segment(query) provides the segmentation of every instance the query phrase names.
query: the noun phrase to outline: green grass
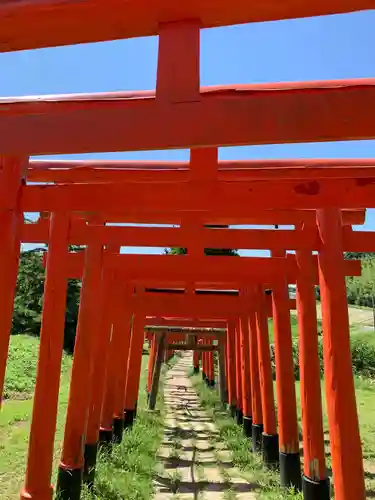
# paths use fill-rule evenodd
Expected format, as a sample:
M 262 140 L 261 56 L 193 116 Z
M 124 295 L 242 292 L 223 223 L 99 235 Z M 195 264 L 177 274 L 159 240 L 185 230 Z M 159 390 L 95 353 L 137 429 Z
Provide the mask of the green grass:
M 138 409 L 137 418 L 131 432 L 125 432 L 122 444 L 114 448 L 111 456 L 101 455 L 99 458 L 94 492 L 84 491 L 83 500 L 120 500 L 124 499 L 131 500 L 149 500 L 153 493 L 153 481 L 157 460 L 157 452 L 163 437 L 164 407 L 163 394 L 159 392 L 157 401 L 156 412 L 147 412 L 147 405 L 145 388 L 146 382 L 148 356 L 144 356 L 140 386 L 140 394 L 138 402 Z M 170 360 L 168 368 L 164 366 L 161 376 L 161 383 L 167 369 L 174 364 L 174 360 Z
M 242 430 L 228 414 L 222 409 L 219 397 L 217 391 L 207 388 L 201 379 L 200 374 L 192 377 L 193 384 L 200 397 L 202 406 L 211 414 L 219 432 L 218 436 L 213 438 L 220 442 L 224 442 L 228 448 L 232 453 L 233 461 L 233 465 L 239 469 L 243 477 L 251 484 L 255 484 L 258 486 L 257 493 L 258 500 L 278 500 L 292 498 L 296 500 L 302 499 L 302 494 L 296 493 L 292 490 L 282 490 L 279 486 L 279 477 L 277 472 L 267 471 L 263 467 L 260 455 L 254 454 L 250 451 L 249 440 L 244 437 Z
M 2 494 L 2 500 L 14 500 L 19 497 L 19 491 L 23 483 L 25 471 L 29 432 L 31 422 L 33 389 L 35 382 L 35 378 L 39 340 L 25 335 L 11 336 L 5 383 L 5 392 L 7 399 L 3 403 L 0 413 L 0 487 Z M 55 446 L 55 464 L 57 465 L 60 452 L 60 446 L 63 435 L 63 428 L 68 399 L 68 395 L 71 360 L 70 356 L 64 356 L 62 366 L 58 419 Z
M 249 451 L 249 441 L 243 436 L 242 431 L 221 407 L 217 392 L 207 388 L 198 375 L 193 377 L 194 386 L 200 395 L 202 406 L 211 413 L 220 433 L 218 439 L 224 441 L 233 454 L 233 464 L 242 471 L 245 479 L 260 486 L 257 493 L 259 500 L 277 500 L 285 498 L 302 498 L 302 495 L 283 491 L 279 486 L 279 477 L 277 473 L 266 471 L 262 467 L 261 457 Z M 375 380 L 355 377 L 356 394 L 364 461 L 366 488 L 369 496 L 375 496 L 375 422 L 374 418 L 375 410 Z M 328 426 L 324 393 L 324 385 L 322 381 L 323 419 L 325 438 L 329 440 Z M 300 393 L 299 382 L 296 382 L 296 389 L 298 418 L 301 426 Z M 326 450 L 327 467 L 331 468 L 331 458 L 328 444 Z
M 0 487 L 2 500 L 15 500 L 19 498 L 19 491 L 23 484 L 24 478 L 32 410 L 32 395 L 35 379 L 39 340 L 25 335 L 11 336 L 10 353 L 5 384 L 7 397 L 0 412 Z M 144 355 L 143 359 L 138 418 L 131 432 L 127 432 L 123 443 L 115 449 L 111 457 L 100 457 L 98 465 L 97 480 L 98 495 L 86 495 L 85 499 L 112 500 L 125 498 L 137 500 L 149 499 L 152 486 L 153 471 L 156 464 L 156 451 L 163 434 L 163 396 L 159 396 L 158 407 L 162 414 L 151 414 L 145 411 L 146 401 L 145 388 L 148 355 Z M 53 483 L 55 483 L 57 467 L 61 451 L 69 389 L 71 357 L 64 355 L 62 367 L 58 419 L 55 443 L 54 472 Z

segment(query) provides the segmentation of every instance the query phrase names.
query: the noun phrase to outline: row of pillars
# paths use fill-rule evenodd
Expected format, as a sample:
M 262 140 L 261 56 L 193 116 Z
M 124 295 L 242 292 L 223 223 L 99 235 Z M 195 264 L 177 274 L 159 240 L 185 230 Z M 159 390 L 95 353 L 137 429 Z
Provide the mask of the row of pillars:
M 99 437 L 108 442 L 113 431 L 133 419 L 136 409 L 144 334 L 144 318 L 127 309 L 127 292 L 102 265 L 104 252 L 118 252 L 119 248 L 106 248 L 93 244 L 86 249 L 78 325 L 63 448 L 57 488 L 61 498 L 78 499 L 83 474 L 91 475 Z M 280 282 L 272 291 L 275 333 L 277 424 L 274 403 L 268 336 L 263 293 L 258 289 L 250 289 L 249 316 L 227 330 L 236 341 L 227 343 L 228 403 L 247 419 L 262 430 L 262 445 L 265 463 L 274 463 L 274 443 L 278 440 L 280 470 L 282 484 L 299 486 L 299 436 L 297 423 L 289 310 L 286 305 L 288 284 Z M 335 495 L 336 500 L 363 500 L 365 496 L 363 465 L 350 352 L 349 329 L 342 241 L 341 213 L 338 208 L 317 210 L 317 222 L 322 243 L 318 255 L 323 324 L 324 375 Z M 47 261 L 39 357 L 30 436 L 25 487 L 21 495 L 22 500 L 51 500 L 53 493 L 51 485 L 52 460 L 57 411 L 63 341 L 67 284 L 63 264 L 68 248 L 69 214 L 51 214 L 49 249 Z M 303 490 L 327 491 L 327 478 L 324 450 L 317 337 L 317 328 L 311 252 L 297 251 L 299 274 L 297 288 L 304 460 Z M 17 184 L 11 181 L 19 177 L 21 164 L 17 159 L 8 163 L 1 174 L 8 176 L 10 208 L 0 213 L 3 238 L 0 255 L 0 264 L 3 278 L 0 287 L 0 304 L 2 320 L 0 327 L 0 388 L 3 384 L 18 264 L 20 237 L 21 215 L 17 207 L 17 196 L 11 204 L 12 185 L 17 195 Z
M 287 282 L 280 282 L 269 291 L 261 286 L 249 287 L 246 291 L 249 305 L 248 312 L 236 320 L 228 323 L 225 351 L 226 394 L 229 412 L 243 428 L 245 435 L 251 439 L 253 452 L 262 452 L 264 467 L 280 470 L 280 486 L 303 490 L 304 500 L 329 500 L 330 486 L 325 457 L 325 438 L 323 425 L 320 363 L 318 349 L 318 334 L 312 253 L 308 251 L 297 251 L 299 274 L 297 285 L 297 309 L 299 344 L 300 395 L 302 430 L 303 468 L 301 473 L 300 430 L 298 424 L 291 328 Z M 319 212 L 318 220 L 323 246 L 319 254 L 319 274 L 322 306 L 325 396 L 326 396 L 335 498 L 339 500 L 365 499 L 364 473 L 350 351 L 349 326 L 341 240 L 340 214 L 335 209 Z M 194 373 L 198 373 L 201 365 L 203 378 L 211 388 L 215 385 L 214 356 L 212 352 L 195 352 L 193 360 Z M 272 294 L 276 380 L 276 412 L 266 304 L 266 294 Z
M 121 442 L 124 429 L 131 428 L 136 417 L 144 338 L 145 317 L 129 309 L 128 291 L 126 287 L 119 284 L 114 275 L 106 271 L 102 265 L 104 252 L 118 252 L 119 248 L 104 249 L 99 245 L 89 245 L 86 250 L 77 329 L 63 444 L 59 467 L 56 494 L 62 500 L 79 500 L 83 481 L 91 487 L 94 483 L 97 454 L 100 446 L 111 447 L 113 443 Z M 50 240 L 47 262 L 39 353 L 25 483 L 21 496 L 21 500 L 52 500 L 53 490 L 51 483 L 63 344 L 67 285 L 63 263 L 66 256 L 69 218 L 63 214 L 54 214 L 51 219 Z

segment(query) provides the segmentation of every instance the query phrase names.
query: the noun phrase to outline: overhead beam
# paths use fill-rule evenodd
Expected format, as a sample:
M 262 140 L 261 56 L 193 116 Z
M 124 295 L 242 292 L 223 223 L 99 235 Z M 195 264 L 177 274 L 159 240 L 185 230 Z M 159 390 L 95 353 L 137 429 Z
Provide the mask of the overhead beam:
M 199 101 L 169 104 L 158 102 L 151 92 L 121 93 L 106 95 L 76 96 L 61 98 L 57 96 L 32 99 L 1 99 L 0 104 L 0 154 L 34 155 L 168 149 L 210 146 L 224 146 L 375 139 L 375 124 L 372 113 L 375 106 L 375 79 L 369 79 L 323 82 L 271 84 L 202 88 Z
M 317 229 L 309 232 L 297 230 L 281 229 L 274 230 L 266 229 L 215 229 L 203 228 L 197 231 L 197 237 L 202 248 L 229 248 L 259 250 L 307 250 L 316 251 L 320 249 L 321 243 Z M 98 243 L 102 245 L 115 245 L 135 247 L 163 247 L 167 248 L 176 247 L 189 248 L 191 241 L 191 235 L 182 227 L 175 228 L 157 227 L 91 226 L 72 223 L 69 235 L 69 243 L 75 245 L 84 245 L 92 243 Z M 344 251 L 375 251 L 375 232 L 369 231 L 355 231 L 343 229 L 343 245 Z M 24 224 L 21 237 L 23 242 L 32 243 L 43 243 L 48 244 L 49 230 L 48 219 L 36 224 Z
M 357 208 L 375 208 L 375 179 L 353 179 L 323 179 L 307 181 L 295 180 L 269 182 L 265 181 L 233 183 L 229 182 L 219 182 L 213 183 L 201 181 L 193 184 L 182 182 L 159 184 L 157 188 L 150 183 L 124 184 L 93 184 L 30 186 L 25 186 L 22 191 L 21 208 L 26 212 L 39 212 L 44 210 L 50 212 L 67 211 L 116 213 L 123 212 L 130 214 L 140 213 L 147 206 L 147 211 L 180 212 L 198 211 L 214 213 L 224 206 L 228 215 L 233 217 L 237 214 L 245 214 L 251 216 L 256 210 L 277 209 L 282 210 L 305 209 L 318 209 L 330 207 Z
M 118 0 L 97 1 L 93 0 L 82 1 L 74 0 L 63 2 L 56 0 L 2 0 L 0 10 L 0 51 L 4 52 L 102 41 L 145 36 L 158 35 L 158 23 L 178 21 L 186 19 L 199 19 L 203 28 L 245 23 L 343 13 L 374 8 L 373 0 L 318 0 L 313 2 L 308 0 L 286 0 L 282 2 L 275 0 L 265 2 L 261 0 L 246 2 L 239 0 L 228 1 L 224 0 L 188 1 L 160 0 L 156 2 L 151 0 L 129 0 L 125 2 Z
M 239 225 L 243 224 L 248 225 L 297 225 L 305 222 L 314 224 L 316 220 L 316 212 L 312 210 L 255 210 L 248 214 L 240 213 L 229 215 L 227 213 L 228 207 L 223 206 L 216 208 L 214 212 L 206 211 L 201 211 L 189 212 L 185 211 L 177 212 L 164 212 L 159 210 L 151 212 L 147 210 L 135 213 L 120 213 L 118 212 L 114 214 L 102 213 L 103 221 L 110 223 L 155 224 L 161 224 L 180 225 L 182 221 L 187 221 L 194 217 L 194 220 L 200 220 L 202 224 L 221 225 Z M 343 225 L 362 225 L 365 221 L 366 210 L 362 209 L 349 210 L 343 209 L 342 213 Z M 84 216 L 89 214 L 81 214 Z
M 62 183 L 85 182 L 89 183 L 100 182 L 143 182 L 160 183 L 193 180 L 192 172 L 189 168 L 189 162 L 143 162 L 121 161 L 112 162 L 108 161 L 32 161 L 29 165 L 27 176 L 29 182 L 47 182 Z M 218 180 L 238 182 L 252 180 L 343 178 L 368 178 L 375 177 L 375 159 L 330 160 L 320 159 L 318 160 L 279 160 L 219 161 L 217 165 L 218 171 Z
M 226 328 L 226 325 L 224 321 L 213 321 L 209 322 L 201 319 L 187 319 L 164 317 L 149 317 L 149 315 L 146 319 L 146 324 L 155 326 L 176 327 L 182 326 L 186 327 L 199 328 L 203 327 L 204 328 Z
M 286 258 L 276 258 L 254 257 L 249 258 L 225 256 L 213 256 L 191 257 L 183 255 L 166 256 L 162 255 L 121 255 L 106 255 L 104 261 L 105 265 L 122 275 L 126 280 L 142 283 L 155 282 L 164 283 L 172 287 L 182 285 L 188 282 L 195 282 L 198 288 L 207 284 L 214 284 L 218 287 L 223 287 L 227 289 L 239 287 L 247 283 L 255 283 L 272 284 L 285 275 L 288 283 L 295 284 L 298 270 L 294 254 L 288 254 Z M 72 253 L 67 257 L 65 265 L 66 277 L 81 279 L 84 262 L 84 252 Z M 350 260 L 345 262 L 346 276 L 359 276 L 361 272 L 361 261 Z M 318 276 L 317 261 L 315 257 L 315 284 L 319 283 Z M 174 296 L 170 294 L 147 294 L 150 296 L 157 295 Z M 231 298 L 236 299 L 236 297 L 224 296 L 224 298 Z M 215 295 L 215 301 L 221 297 Z

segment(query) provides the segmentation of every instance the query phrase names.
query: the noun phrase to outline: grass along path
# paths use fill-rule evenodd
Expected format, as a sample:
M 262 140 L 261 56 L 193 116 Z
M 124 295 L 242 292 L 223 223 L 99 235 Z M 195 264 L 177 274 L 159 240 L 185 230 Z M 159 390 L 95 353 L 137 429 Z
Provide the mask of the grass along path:
M 11 336 L 11 338 L 5 383 L 5 397 L 0 414 L 0 488 L 2 500 L 14 500 L 19 498 L 19 492 L 24 480 L 29 433 L 32 413 L 32 401 L 35 379 L 39 340 L 25 335 Z M 60 453 L 66 409 L 67 408 L 71 360 L 70 356 L 64 356 L 62 365 L 58 420 L 55 444 L 55 463 L 57 466 Z
M 2 500 L 17 500 L 24 480 L 29 434 L 32 412 L 32 393 L 34 385 L 39 342 L 37 338 L 21 335 L 11 337 L 10 354 L 6 377 L 6 398 L 0 413 L 0 488 Z M 152 484 L 156 460 L 156 452 L 163 435 L 163 398 L 161 393 L 158 400 L 158 407 L 161 411 L 161 415 L 151 415 L 146 412 L 146 395 L 145 391 L 148 355 L 143 356 L 138 417 L 132 431 L 126 433 L 123 443 L 115 449 L 110 458 L 100 457 L 98 464 L 97 485 L 97 495 L 88 495 L 86 491 L 83 496 L 90 499 L 111 500 L 126 498 L 132 500 L 148 500 L 152 494 Z M 63 437 L 70 379 L 71 356 L 64 356 L 62 368 L 57 429 L 55 443 L 54 470 L 53 484 L 55 481 Z
M 240 469 L 245 479 L 254 481 L 258 486 L 256 493 L 258 500 L 275 500 L 291 498 L 302 498 L 301 494 L 295 494 L 291 491 L 287 492 L 280 490 L 278 474 L 264 470 L 260 456 L 253 454 L 249 449 L 249 442 L 243 435 L 241 428 L 222 410 L 218 394 L 215 390 L 208 389 L 201 379 L 200 374 L 192 377 L 193 385 L 200 396 L 202 405 L 212 417 L 219 430 L 219 439 L 223 440 L 232 452 L 234 465 Z M 364 379 L 357 377 L 355 379 L 357 403 L 363 451 L 367 497 L 371 498 L 375 497 L 375 422 L 373 416 L 375 412 L 375 381 L 371 379 Z M 323 405 L 323 417 L 326 445 L 326 454 L 327 466 L 330 472 L 331 463 L 328 428 L 324 395 L 324 387 L 322 383 Z M 296 382 L 297 405 L 299 422 L 301 422 L 300 397 L 300 391 L 299 382 Z

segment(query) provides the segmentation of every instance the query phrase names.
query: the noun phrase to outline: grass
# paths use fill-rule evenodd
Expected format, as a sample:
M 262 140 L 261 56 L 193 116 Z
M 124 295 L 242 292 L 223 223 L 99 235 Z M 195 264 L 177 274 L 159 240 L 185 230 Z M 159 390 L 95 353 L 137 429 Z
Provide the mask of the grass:
M 2 494 L 2 500 L 13 500 L 19 497 L 19 491 L 24 479 L 29 432 L 31 422 L 33 389 L 35 382 L 36 369 L 39 340 L 25 335 L 11 336 L 11 338 L 5 383 L 5 394 L 6 398 L 0 412 L 0 487 Z M 60 452 L 60 445 L 63 435 L 63 428 L 67 406 L 71 360 L 70 356 L 64 356 L 62 365 L 58 420 L 55 444 L 55 464 L 57 464 Z
M 212 416 L 219 430 L 218 440 L 223 441 L 232 452 L 234 465 L 242 471 L 244 478 L 260 486 L 256 495 L 259 500 L 280 500 L 286 498 L 300 499 L 302 496 L 291 491 L 284 491 L 279 486 L 279 478 L 278 473 L 264 470 L 260 456 L 253 454 L 249 449 L 249 441 L 243 436 L 242 431 L 221 407 L 217 392 L 207 388 L 198 375 L 192 378 L 194 386 L 200 396 L 202 405 Z M 375 422 L 373 416 L 375 412 L 375 380 L 355 377 L 356 394 L 364 461 L 366 487 L 368 496 L 375 496 Z M 323 419 L 325 436 L 328 440 L 328 426 L 324 396 L 323 399 Z M 299 382 L 296 382 L 296 387 L 298 418 L 301 424 L 300 397 L 300 391 Z M 327 467 L 331 468 L 331 460 L 329 447 L 327 444 L 326 449 Z M 324 387 L 322 382 L 322 394 L 324 394 Z
M 213 445 L 223 441 L 232 453 L 233 465 L 241 471 L 241 475 L 251 484 L 255 484 L 258 486 L 257 493 L 258 500 L 278 500 L 292 498 L 295 500 L 302 499 L 302 495 L 291 490 L 282 490 L 279 486 L 279 477 L 277 472 L 267 471 L 263 467 L 260 455 L 251 453 L 248 438 L 244 437 L 242 430 L 228 414 L 222 409 L 219 397 L 217 391 L 208 388 L 202 381 L 200 375 L 196 375 L 192 377 L 193 384 L 200 397 L 202 405 L 208 413 L 212 415 L 214 421 L 219 431 L 219 435 L 211 437 L 214 440 Z
M 32 398 L 35 379 L 39 340 L 25 335 L 11 336 L 10 350 L 5 383 L 6 397 L 0 415 L 0 487 L 2 500 L 14 500 L 19 498 L 19 492 L 24 480 L 28 441 L 32 412 Z M 84 498 L 110 500 L 127 498 L 131 500 L 145 500 L 150 498 L 156 457 L 156 452 L 163 433 L 163 401 L 160 395 L 158 399 L 158 407 L 161 412 L 151 414 L 145 411 L 146 403 L 145 385 L 148 355 L 143 358 L 138 417 L 132 431 L 126 433 L 122 444 L 114 449 L 112 456 L 99 458 L 97 476 L 97 494 L 93 495 L 84 492 Z M 62 366 L 58 419 L 55 443 L 54 472 L 53 482 L 55 483 L 57 467 L 60 455 L 64 429 L 70 379 L 71 357 L 64 355 Z

